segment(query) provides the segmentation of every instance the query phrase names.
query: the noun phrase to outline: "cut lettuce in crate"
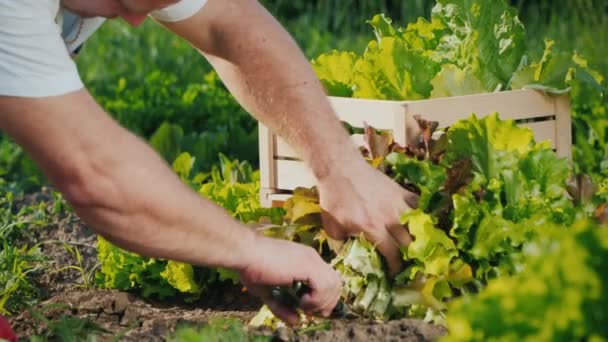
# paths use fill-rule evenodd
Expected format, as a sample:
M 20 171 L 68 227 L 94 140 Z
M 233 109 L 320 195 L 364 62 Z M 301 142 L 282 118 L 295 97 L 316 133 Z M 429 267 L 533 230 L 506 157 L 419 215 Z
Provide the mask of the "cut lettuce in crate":
M 423 137 L 419 146 L 399 147 L 392 143 L 384 160 L 386 172 L 398 183 L 420 194 L 420 208 L 403 214 L 402 223 L 407 226 L 414 239 L 413 243 L 402 249 L 407 268 L 392 283 L 392 310 L 405 315 L 425 318 L 439 323 L 443 321 L 448 301 L 465 293 L 475 293 L 484 287 L 488 280 L 516 273 L 518 267 L 514 260 L 528 241 L 538 234 L 537 229 L 545 224 L 571 224 L 575 218 L 575 206 L 567 190 L 569 172 L 567 160 L 556 156 L 548 144 L 535 142 L 530 129 L 518 127 L 510 120 L 499 120 L 497 113 L 480 119 L 473 115 L 468 119 L 459 121 L 447 129 L 445 136 L 434 134 L 435 126 L 418 118 Z M 382 139 L 366 139 L 371 142 Z
M 515 11 L 505 0 L 439 0 L 433 8 L 430 19 L 421 18 L 403 27 L 396 27 L 389 18 L 380 13 L 367 21 L 375 35 L 360 56 L 350 52 L 336 51 L 318 56 L 312 64 L 328 95 L 333 96 L 387 100 L 414 100 L 485 93 L 507 90 L 534 89 L 553 94 L 569 94 L 572 101 L 572 114 L 574 127 L 573 148 L 575 173 L 593 174 L 598 178 L 608 178 L 608 104 L 606 93 L 608 85 L 605 77 L 593 69 L 582 55 L 576 52 L 560 50 L 553 40 L 545 40 L 545 53 L 537 60 L 533 60 L 532 53 L 526 46 L 526 32 Z

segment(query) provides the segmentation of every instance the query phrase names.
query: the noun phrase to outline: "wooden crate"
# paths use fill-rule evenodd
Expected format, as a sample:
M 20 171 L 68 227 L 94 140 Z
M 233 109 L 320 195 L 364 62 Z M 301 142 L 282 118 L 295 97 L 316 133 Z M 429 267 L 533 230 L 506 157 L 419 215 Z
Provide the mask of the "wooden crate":
M 501 119 L 512 119 L 521 125 L 529 127 L 534 132 L 536 141 L 550 140 L 558 155 L 571 158 L 571 131 L 570 102 L 568 96 L 552 96 L 542 92 L 533 90 L 517 90 L 511 91 L 413 101 L 391 101 L 328 97 L 333 108 L 340 119 L 355 127 L 363 127 L 363 121 L 377 129 L 391 130 L 397 143 L 402 144 L 408 143 L 408 137 L 414 137 L 417 132 L 417 126 L 414 116 L 419 114 L 426 119 L 439 122 L 440 127 L 449 126 L 458 120 L 468 118 L 473 112 L 480 118 L 498 111 Z M 315 185 L 315 180 L 307 165 L 299 159 L 295 152 L 280 138 L 260 123 L 259 130 L 259 147 L 261 182 L 260 200 L 266 207 L 279 205 L 288 197 L 293 189 L 300 186 L 309 187 Z M 358 146 L 363 144 L 363 135 L 353 135 L 352 138 Z

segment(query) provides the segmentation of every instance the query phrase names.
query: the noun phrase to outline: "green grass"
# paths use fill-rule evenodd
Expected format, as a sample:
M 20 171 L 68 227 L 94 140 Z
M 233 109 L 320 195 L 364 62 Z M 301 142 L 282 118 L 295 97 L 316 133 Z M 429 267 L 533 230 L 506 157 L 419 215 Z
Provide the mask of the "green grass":
M 237 319 L 216 319 L 200 327 L 184 325 L 177 328 L 176 332 L 166 339 L 170 342 L 196 342 L 200 341 L 227 342 L 264 342 L 273 340 L 269 337 L 252 334 L 246 331 L 245 327 L 241 321 Z
M 36 303 L 39 298 L 39 292 L 33 277 L 49 268 L 49 261 L 40 251 L 39 245 L 30 246 L 19 242 L 24 236 L 31 234 L 31 230 L 40 227 L 46 226 L 49 218 L 43 203 L 26 206 L 19 209 L 15 208 L 12 193 L 0 192 L 0 315 L 8 315 L 16 313 Z
M 64 314 L 54 319 L 49 319 L 45 317 L 46 310 L 61 308 L 68 308 L 68 304 L 53 304 L 39 309 L 31 309 L 30 312 L 33 319 L 34 327 L 37 333 L 29 338 L 29 342 L 40 342 L 55 341 L 72 342 L 83 341 L 92 342 L 97 341 L 99 336 L 111 333 L 99 325 L 89 318 L 81 318 Z M 114 341 L 119 339 L 117 338 L 111 340 Z

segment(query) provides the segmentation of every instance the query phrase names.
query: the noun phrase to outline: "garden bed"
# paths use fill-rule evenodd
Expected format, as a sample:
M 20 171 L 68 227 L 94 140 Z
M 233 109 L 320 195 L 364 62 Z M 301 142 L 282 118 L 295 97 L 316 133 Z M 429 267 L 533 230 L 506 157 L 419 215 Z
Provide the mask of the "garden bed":
M 46 327 L 39 315 L 51 321 L 58 321 L 66 317 L 77 317 L 97 324 L 109 332 L 98 334 L 98 339 L 105 342 L 119 336 L 121 341 L 164 341 L 182 324 L 191 324 L 201 326 L 210 321 L 226 318 L 240 319 L 245 324 L 257 313 L 262 303 L 242 290 L 240 286 L 228 286 L 212 289 L 195 303 L 186 303 L 177 300 L 161 301 L 145 299 L 135 294 L 114 290 L 98 289 L 94 287 L 81 288 L 84 282 L 81 270 L 52 271 L 67 266 L 79 264 L 75 256 L 64 247 L 64 243 L 77 248 L 82 257 L 81 264 L 85 274 L 90 274 L 97 264 L 96 252 L 97 236 L 89 229 L 73 213 L 64 212 L 51 219 L 49 226 L 35 228 L 20 243 L 31 245 L 42 242 L 41 252 L 50 259 L 50 268 L 36 277 L 43 301 L 34 307 L 10 318 L 10 322 L 18 336 L 25 339 L 31 336 L 44 334 Z M 445 334 L 444 328 L 425 323 L 421 320 L 405 319 L 381 323 L 363 319 L 332 320 L 329 328 L 302 333 L 292 329 L 282 328 L 272 332 L 267 329 L 251 329 L 257 334 L 272 336 L 274 340 L 287 341 L 365 341 L 374 340 L 429 341 Z M 17 206 L 43 202 L 50 208 L 56 204 L 48 189 L 17 202 Z

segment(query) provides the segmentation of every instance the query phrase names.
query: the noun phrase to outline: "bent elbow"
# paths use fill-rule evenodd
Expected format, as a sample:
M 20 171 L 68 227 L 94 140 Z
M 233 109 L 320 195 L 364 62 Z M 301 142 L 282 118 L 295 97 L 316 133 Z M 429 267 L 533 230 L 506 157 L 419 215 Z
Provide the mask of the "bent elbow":
M 73 167 L 63 171 L 55 183 L 67 201 L 75 208 L 107 207 L 112 205 L 108 201 L 114 197 L 115 182 L 107 176 L 97 171 L 92 167 Z

